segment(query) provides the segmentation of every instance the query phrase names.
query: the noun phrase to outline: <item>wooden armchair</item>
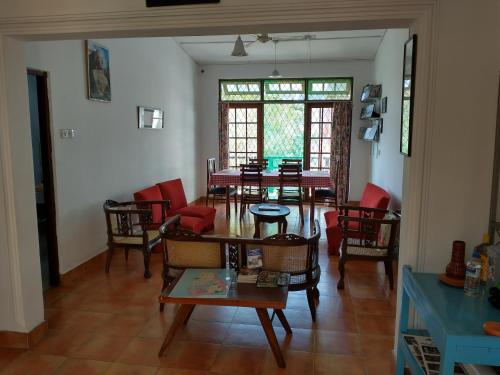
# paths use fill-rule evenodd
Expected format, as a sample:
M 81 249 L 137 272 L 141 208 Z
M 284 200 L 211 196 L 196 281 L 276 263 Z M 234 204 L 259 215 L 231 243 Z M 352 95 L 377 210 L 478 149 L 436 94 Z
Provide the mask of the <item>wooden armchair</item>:
M 398 216 L 387 210 L 354 206 L 341 206 L 338 220 L 343 233 L 341 248 L 341 253 L 339 261 L 339 266 L 340 279 L 337 285 L 337 289 L 344 289 L 345 265 L 348 260 L 363 260 L 380 261 L 384 262 L 385 270 L 389 280 L 390 289 L 393 290 L 393 271 L 392 267 L 395 250 L 397 234 L 400 220 Z
M 159 205 L 161 208 L 162 223 L 165 221 L 165 213 L 169 206 L 169 201 L 141 201 L 119 202 L 108 200 L 103 205 L 106 218 L 107 232 L 108 239 L 107 244 L 108 246 L 105 270 L 108 274 L 114 250 L 118 248 L 123 248 L 125 252 L 125 257 L 127 261 L 129 249 L 137 249 L 142 251 L 144 259 L 144 277 L 149 279 L 152 275 L 149 269 L 150 255 L 153 247 L 161 242 L 161 238 L 157 229 L 153 229 L 153 206 Z

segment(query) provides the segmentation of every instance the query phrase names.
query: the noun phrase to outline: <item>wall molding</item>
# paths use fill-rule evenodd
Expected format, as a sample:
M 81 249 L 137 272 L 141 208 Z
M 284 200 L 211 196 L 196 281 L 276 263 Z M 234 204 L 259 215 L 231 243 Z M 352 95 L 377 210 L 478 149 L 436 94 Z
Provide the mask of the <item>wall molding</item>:
M 34 347 L 37 343 L 41 341 L 48 331 L 48 321 L 44 321 L 29 332 L 26 333 L 24 332 L 0 331 L 0 348 L 8 348 L 29 349 Z

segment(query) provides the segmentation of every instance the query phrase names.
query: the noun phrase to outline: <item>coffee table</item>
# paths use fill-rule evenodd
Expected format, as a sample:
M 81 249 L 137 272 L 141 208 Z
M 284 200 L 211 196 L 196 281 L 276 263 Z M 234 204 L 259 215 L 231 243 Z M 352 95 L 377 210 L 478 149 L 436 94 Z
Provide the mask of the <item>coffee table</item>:
M 255 227 L 254 238 L 260 238 L 260 225 L 262 222 L 269 223 L 278 223 L 278 233 L 286 233 L 287 227 L 287 222 L 286 218 L 290 213 L 290 209 L 286 206 L 275 204 L 266 204 L 255 204 L 251 206 L 249 210 L 254 216 Z M 260 210 L 259 207 L 261 206 L 271 206 L 276 208 L 278 210 Z
M 233 283 L 226 298 L 180 297 L 169 297 L 170 293 L 183 275 L 184 272 L 166 288 L 162 293 L 159 298 L 160 303 L 169 303 L 180 304 L 179 309 L 169 330 L 166 335 L 158 355 L 162 356 L 164 352 L 172 341 L 177 331 L 182 325 L 187 324 L 192 313 L 196 305 L 229 306 L 254 308 L 256 311 L 273 354 L 277 363 L 278 367 L 285 369 L 286 365 L 269 316 L 267 309 L 273 309 L 285 330 L 287 335 L 292 334 L 291 328 L 282 310 L 286 307 L 288 292 L 288 287 L 258 288 L 256 284 L 242 283 Z

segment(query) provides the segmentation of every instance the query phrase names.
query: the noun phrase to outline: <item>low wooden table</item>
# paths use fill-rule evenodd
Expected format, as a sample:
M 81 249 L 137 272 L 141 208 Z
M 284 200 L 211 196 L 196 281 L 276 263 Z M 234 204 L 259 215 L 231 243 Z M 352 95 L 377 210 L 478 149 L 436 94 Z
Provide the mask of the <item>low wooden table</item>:
M 249 207 L 250 212 L 254 215 L 255 227 L 254 238 L 260 238 L 260 225 L 262 222 L 269 223 L 278 223 L 278 233 L 286 233 L 287 227 L 287 222 L 286 218 L 290 213 L 290 209 L 286 206 L 274 204 L 269 204 L 255 204 Z M 280 209 L 279 211 L 265 210 L 260 210 L 259 207 L 260 205 L 273 206 Z
M 230 306 L 255 308 L 278 366 L 285 369 L 286 365 L 269 316 L 267 309 L 273 309 L 288 335 L 293 333 L 290 326 L 282 310 L 286 307 L 288 292 L 288 287 L 262 288 L 258 288 L 256 284 L 234 283 L 225 298 L 213 298 L 169 297 L 170 293 L 182 276 L 182 273 L 178 278 L 171 283 L 165 291 L 163 291 L 159 298 L 160 303 L 169 303 L 180 304 L 180 308 L 177 312 L 173 322 L 165 338 L 158 355 L 162 356 L 174 337 L 176 332 L 183 324 L 187 324 L 190 317 L 196 305 Z

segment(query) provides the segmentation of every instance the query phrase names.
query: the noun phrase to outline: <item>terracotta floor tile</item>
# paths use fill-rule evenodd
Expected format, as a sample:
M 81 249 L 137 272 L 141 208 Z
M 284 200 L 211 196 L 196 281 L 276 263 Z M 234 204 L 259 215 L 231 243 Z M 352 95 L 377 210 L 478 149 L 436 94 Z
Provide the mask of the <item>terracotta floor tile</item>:
M 213 374 L 208 371 L 200 370 L 193 370 L 164 368 L 160 368 L 156 374 L 154 375 L 208 375 Z
M 262 327 L 261 325 L 253 325 L 231 324 L 231 325 L 227 332 L 227 335 L 222 343 L 227 346 L 246 346 L 263 347 L 267 347 L 268 343 Z
M 266 354 L 266 358 L 263 367 L 262 375 L 280 375 L 278 374 L 297 375 L 312 374 L 314 370 L 314 354 L 312 353 L 297 351 L 289 351 L 284 354 L 286 364 L 286 368 L 282 369 L 277 366 L 275 359 L 271 351 L 269 349 Z
M 193 319 L 188 322 L 179 333 L 179 338 L 182 340 L 204 342 L 214 343 L 218 344 L 222 343 L 229 332 L 233 332 L 233 329 L 229 330 L 230 324 L 226 323 L 213 322 L 197 321 Z
M 94 335 L 91 338 L 75 349 L 70 352 L 71 357 L 104 361 L 115 361 L 131 340 L 131 337 L 117 337 Z
M 375 315 L 380 315 L 394 317 L 396 312 L 394 308 L 389 300 L 381 299 L 357 298 L 352 298 L 352 304 L 355 309 L 356 313 Z
M 214 364 L 210 369 L 211 372 L 232 375 L 258 375 L 262 370 L 266 354 L 266 349 L 258 348 L 222 346 L 220 349 Z
M 31 352 L 26 352 L 8 364 L 3 371 L 1 375 L 48 375 L 53 373 L 64 361 L 66 357 L 59 356 L 38 354 Z
M 214 362 L 221 345 L 216 344 L 194 342 L 186 341 L 173 341 L 162 357 L 161 362 L 163 367 L 178 368 L 204 370 L 209 370 Z
M 24 353 L 27 351 L 23 349 L 14 349 L 0 348 L 0 371 L 13 361 Z
M 292 328 L 293 333 L 291 335 L 287 335 L 285 329 L 278 327 L 274 327 L 274 330 L 281 348 L 284 353 L 288 350 L 295 351 L 313 352 L 315 343 L 315 331 L 310 329 Z
M 376 357 L 364 358 L 364 363 L 366 375 L 380 375 L 395 374 L 396 370 L 395 369 L 395 362 L 394 357 L 390 356 L 384 357 Z
M 360 334 L 365 335 L 383 335 L 394 336 L 395 332 L 395 319 L 392 317 L 381 316 L 371 315 L 359 314 L 355 316 L 358 328 Z
M 345 332 L 354 333 L 358 333 L 358 328 L 356 324 L 355 313 L 344 313 L 330 314 L 322 311 L 317 313 L 315 328 L 321 330 L 327 330 Z
M 70 330 L 49 330 L 44 339 L 39 342 L 33 349 L 34 352 L 42 354 L 49 354 L 65 356 L 91 338 L 91 334 L 82 332 L 73 332 Z
M 105 375 L 153 375 L 157 373 L 158 368 L 145 366 L 130 365 L 119 363 L 113 363 L 110 367 L 105 373 Z
M 331 354 L 317 353 L 314 359 L 314 375 L 343 375 L 347 374 L 352 375 L 365 375 L 364 365 L 362 357 L 334 355 Z
M 316 330 L 316 342 L 315 351 L 319 353 L 325 353 L 345 355 L 357 355 L 361 354 L 361 347 L 358 334 L 330 331 Z
M 191 319 L 196 320 L 227 323 L 231 323 L 236 312 L 237 308 L 235 307 L 230 307 L 208 306 L 197 306 L 192 314 Z
M 260 325 L 261 324 L 256 312 L 255 309 L 249 308 L 242 307 L 238 308 L 235 314 L 232 322 L 234 323 L 241 324 L 247 324 Z
M 52 311 L 48 319 L 49 329 L 66 329 L 75 333 L 76 330 L 81 331 L 91 332 L 103 322 L 109 319 L 112 315 L 108 313 L 101 313 L 77 310 L 59 309 Z
M 55 375 L 97 375 L 104 374 L 107 369 L 111 366 L 111 362 L 107 362 L 88 360 L 73 359 L 69 358 L 71 359 L 66 359 L 64 363 L 57 369 Z
M 383 357 L 388 355 L 391 356 L 393 355 L 394 343 L 394 336 L 364 335 L 360 335 L 360 343 L 362 352 L 364 356 L 369 357 Z
M 172 309 L 172 311 L 165 309 L 165 311 L 156 313 L 152 316 L 148 320 L 138 335 L 138 336 L 142 337 L 151 338 L 163 338 L 168 331 L 173 320 L 175 315 Z
M 101 324 L 100 326 L 96 327 L 95 332 L 100 335 L 113 336 L 127 336 L 134 337 L 138 335 L 145 327 L 147 322 L 147 317 L 141 315 L 131 314 L 115 314 Z

